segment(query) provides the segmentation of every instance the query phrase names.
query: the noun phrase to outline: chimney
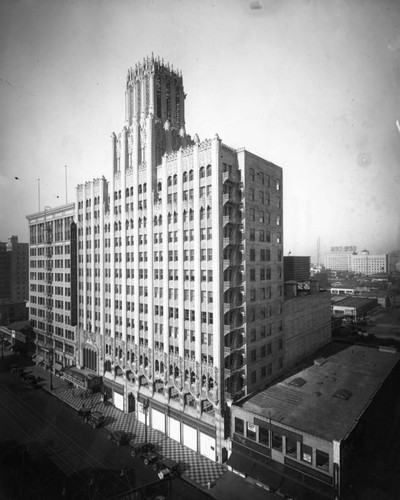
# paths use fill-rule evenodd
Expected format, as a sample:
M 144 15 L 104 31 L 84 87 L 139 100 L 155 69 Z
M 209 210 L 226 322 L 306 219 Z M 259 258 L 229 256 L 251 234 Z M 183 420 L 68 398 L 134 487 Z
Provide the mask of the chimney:
M 320 287 L 319 280 L 313 279 L 311 279 L 310 282 L 310 291 L 312 294 L 319 293 L 320 289 Z
M 297 282 L 293 280 L 289 281 L 286 281 L 284 284 L 284 291 L 285 297 L 291 298 L 292 297 L 296 297 L 297 295 Z

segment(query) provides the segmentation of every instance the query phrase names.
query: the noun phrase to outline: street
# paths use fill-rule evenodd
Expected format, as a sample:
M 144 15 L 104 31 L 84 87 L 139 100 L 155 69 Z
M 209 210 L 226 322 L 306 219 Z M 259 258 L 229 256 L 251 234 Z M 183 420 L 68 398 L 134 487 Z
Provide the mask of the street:
M 119 498 L 122 494 L 137 490 L 131 498 L 153 498 L 159 494 L 166 498 L 183 499 L 189 497 L 195 499 L 205 499 L 210 497 L 179 478 L 161 481 L 152 467 L 146 467 L 141 459 L 131 457 L 129 446 L 117 446 L 107 439 L 107 432 L 105 428 L 93 429 L 78 418 L 75 411 L 42 389 L 30 385 L 17 376 L 10 374 L 3 362 L 0 374 L 0 397 L 2 403 L 0 407 L 0 461 L 1 479 L 0 496 L 12 499 L 60 498 L 71 499 L 91 498 L 98 499 Z

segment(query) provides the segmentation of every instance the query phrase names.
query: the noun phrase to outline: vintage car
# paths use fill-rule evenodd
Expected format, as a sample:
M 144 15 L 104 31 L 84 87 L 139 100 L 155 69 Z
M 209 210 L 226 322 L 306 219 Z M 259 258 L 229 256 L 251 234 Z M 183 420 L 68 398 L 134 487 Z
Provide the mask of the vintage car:
M 155 451 L 155 445 L 148 442 L 144 443 L 136 444 L 131 440 L 129 445 L 132 447 L 131 456 L 134 457 L 138 457 L 143 459 L 145 465 L 149 465 L 157 461 L 159 456 Z
M 159 479 L 172 478 L 178 476 L 180 473 L 180 464 L 172 459 L 168 458 L 161 458 L 154 463 L 153 468 L 158 474 Z
M 121 430 L 110 430 L 108 435 L 108 439 L 112 441 L 118 446 L 128 443 L 128 437 L 127 433 Z

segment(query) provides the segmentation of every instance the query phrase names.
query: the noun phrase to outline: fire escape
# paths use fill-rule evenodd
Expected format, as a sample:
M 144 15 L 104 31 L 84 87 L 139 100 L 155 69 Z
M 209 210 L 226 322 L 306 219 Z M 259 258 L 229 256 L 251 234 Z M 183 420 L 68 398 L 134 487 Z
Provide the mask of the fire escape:
M 52 221 L 47 221 L 45 224 L 45 279 L 45 326 L 46 324 L 45 350 L 47 354 L 46 364 L 50 365 L 52 364 L 53 344 L 53 259 L 53 248 L 52 244 L 53 240 L 53 236 Z
M 226 395 L 234 400 L 238 399 L 244 395 L 245 361 L 244 299 L 243 280 L 243 234 L 241 188 L 239 173 L 230 171 L 223 173 L 223 193 L 222 197 L 223 205 L 223 274 L 224 304 L 224 367 L 225 389 Z

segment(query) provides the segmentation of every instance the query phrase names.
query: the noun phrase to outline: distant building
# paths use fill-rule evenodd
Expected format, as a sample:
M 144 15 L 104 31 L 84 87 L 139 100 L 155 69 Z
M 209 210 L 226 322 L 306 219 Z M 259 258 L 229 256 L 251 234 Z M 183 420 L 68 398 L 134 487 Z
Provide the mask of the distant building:
M 365 315 L 371 310 L 378 306 L 378 301 L 376 298 L 350 297 L 346 297 L 341 300 L 335 301 L 332 305 L 332 312 L 334 315 L 347 316 L 352 317 L 356 321 L 360 317 Z
M 388 271 L 388 258 L 387 254 L 375 255 L 370 255 L 368 250 L 363 250 L 360 254 L 356 255 L 352 255 L 351 260 L 351 270 L 357 274 L 362 274 L 368 276 L 385 273 L 389 272 Z
M 232 453 L 228 460 L 228 468 L 244 476 L 248 476 L 258 485 L 284 498 L 314 500 L 346 498 L 341 496 L 353 458 L 353 450 L 361 440 L 370 439 L 363 434 L 371 418 L 382 418 L 382 407 L 383 401 L 392 399 L 397 389 L 400 355 L 388 349 L 381 350 L 355 345 L 330 344 L 319 353 L 313 364 L 243 402 L 231 405 Z
M 25 321 L 28 317 L 28 313 L 26 307 L 26 302 L 29 296 L 29 254 L 28 256 L 29 247 L 28 243 L 18 243 L 18 236 L 11 236 L 7 242 L 0 242 L 0 324 L 3 325 L 16 321 Z
M 285 297 L 283 313 L 284 329 L 285 334 L 284 339 L 284 365 L 285 369 L 292 367 L 299 362 L 331 341 L 331 310 L 330 295 L 328 291 L 320 289 L 318 280 L 311 280 L 309 290 L 298 289 L 296 282 L 285 282 Z
M 356 246 L 345 246 L 343 247 L 331 247 L 331 252 L 325 254 L 325 268 L 336 271 L 351 271 L 351 258 L 354 253 L 356 253 Z
M 391 252 L 388 255 L 388 272 L 391 273 L 400 273 L 400 250 L 395 251 Z
M 310 280 L 310 256 L 291 256 L 284 256 L 284 281 L 289 281 L 293 280 L 299 282 L 306 282 Z
M 325 254 L 325 268 L 336 271 L 349 271 L 368 276 L 380 274 L 384 274 L 388 272 L 388 254 L 370 255 L 368 250 L 364 250 L 358 255 L 355 250 L 356 247 L 332 247 L 333 252 Z

